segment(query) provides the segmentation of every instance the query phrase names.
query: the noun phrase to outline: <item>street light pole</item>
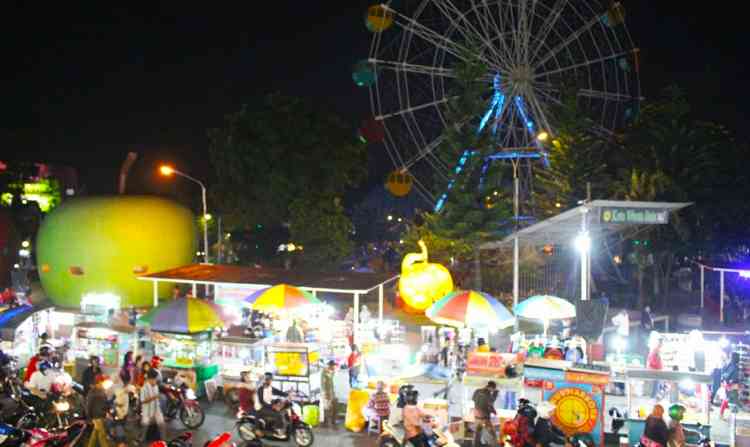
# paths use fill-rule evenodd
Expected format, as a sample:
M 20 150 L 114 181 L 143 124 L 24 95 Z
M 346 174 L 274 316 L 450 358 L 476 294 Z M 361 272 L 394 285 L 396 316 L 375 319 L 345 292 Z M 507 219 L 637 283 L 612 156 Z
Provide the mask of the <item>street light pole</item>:
M 203 214 L 202 218 L 203 222 L 203 234 L 204 256 L 204 263 L 208 264 L 208 242 L 207 223 L 208 219 L 206 195 L 206 187 L 200 180 L 168 166 L 162 166 L 161 169 L 162 174 L 167 176 L 173 174 L 180 176 L 194 182 L 200 186 L 201 190 Z

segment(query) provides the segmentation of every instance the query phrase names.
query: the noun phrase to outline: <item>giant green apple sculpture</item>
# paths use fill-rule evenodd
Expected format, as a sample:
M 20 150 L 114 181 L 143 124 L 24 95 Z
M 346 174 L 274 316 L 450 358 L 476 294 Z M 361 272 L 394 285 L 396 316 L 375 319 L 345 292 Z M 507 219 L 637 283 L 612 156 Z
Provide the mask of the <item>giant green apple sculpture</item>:
M 193 214 L 187 209 L 173 202 L 161 198 L 145 196 L 110 196 L 74 199 L 61 205 L 45 218 L 40 228 L 36 244 L 38 269 L 44 290 L 54 304 L 68 308 L 80 308 L 80 299 L 89 294 L 105 297 L 118 296 L 122 307 L 144 307 L 153 305 L 153 287 L 151 282 L 138 280 L 137 276 L 189 264 L 195 252 L 196 228 Z M 169 284 L 164 284 L 159 296 L 169 296 Z

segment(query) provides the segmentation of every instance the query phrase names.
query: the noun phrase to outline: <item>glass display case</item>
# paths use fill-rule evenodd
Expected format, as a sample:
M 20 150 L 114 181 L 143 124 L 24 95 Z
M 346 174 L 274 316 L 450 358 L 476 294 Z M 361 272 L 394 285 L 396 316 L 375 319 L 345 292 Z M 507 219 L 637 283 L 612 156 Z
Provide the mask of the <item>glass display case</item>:
M 194 334 L 181 334 L 153 333 L 154 350 L 156 354 L 164 359 L 164 365 L 169 367 L 190 368 L 202 365 L 207 365 L 211 363 L 212 346 L 211 333 L 209 332 Z
M 124 328 L 118 330 L 99 323 L 90 322 L 77 325 L 74 329 L 74 339 L 73 346 L 74 356 L 79 359 L 87 359 L 93 355 L 100 357 L 102 366 L 111 369 L 116 369 L 120 367 L 120 363 L 125 353 L 132 348 L 133 336 L 133 330 L 129 331 Z
M 300 343 L 275 343 L 266 346 L 266 357 L 268 366 L 274 375 L 274 381 L 282 382 L 284 389 L 293 387 L 296 391 L 300 391 L 300 385 L 305 386 L 308 396 L 319 390 L 321 365 L 320 349 L 317 345 Z
M 626 388 L 628 411 L 629 417 L 628 421 L 629 439 L 640 439 L 645 426 L 645 420 L 656 404 L 661 404 L 667 411 L 672 404 L 680 404 L 686 408 L 682 422 L 685 428 L 695 431 L 699 430 L 703 432 L 705 436 L 710 436 L 711 424 L 711 411 L 709 386 L 712 381 L 711 375 L 697 372 L 679 371 L 652 370 L 640 368 L 627 368 L 626 373 Z

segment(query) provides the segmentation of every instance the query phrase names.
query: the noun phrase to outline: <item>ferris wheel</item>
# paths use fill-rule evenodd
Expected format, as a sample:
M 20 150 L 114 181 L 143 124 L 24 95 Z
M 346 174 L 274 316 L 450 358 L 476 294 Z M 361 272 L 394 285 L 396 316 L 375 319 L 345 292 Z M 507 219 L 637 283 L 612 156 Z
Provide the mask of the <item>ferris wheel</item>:
M 468 151 L 450 167 L 439 155 L 446 126 L 469 125 L 481 132 L 492 132 L 498 151 L 485 162 L 485 166 L 508 159 L 523 166 L 526 189 L 530 188 L 532 166 L 543 166 L 546 159 L 545 147 L 539 141 L 541 135 L 554 135 L 555 123 L 551 108 L 562 103 L 564 94 L 573 88 L 579 108 L 587 116 L 593 131 L 607 135 L 637 115 L 640 98 L 638 51 L 625 25 L 625 8 L 618 2 L 605 4 L 597 0 L 395 0 L 369 7 L 366 22 L 373 35 L 369 57 L 355 67 L 354 80 L 361 86 L 369 86 L 374 125 L 379 126 L 384 145 L 397 171 L 408 174 L 417 192 L 439 211 L 449 192 L 435 190 L 435 179 L 450 180 L 460 173 Z M 479 59 L 488 70 L 480 81 L 486 83 L 485 112 L 468 123 L 452 123 L 447 121 L 446 108 L 455 93 L 455 67 L 467 58 L 467 53 Z

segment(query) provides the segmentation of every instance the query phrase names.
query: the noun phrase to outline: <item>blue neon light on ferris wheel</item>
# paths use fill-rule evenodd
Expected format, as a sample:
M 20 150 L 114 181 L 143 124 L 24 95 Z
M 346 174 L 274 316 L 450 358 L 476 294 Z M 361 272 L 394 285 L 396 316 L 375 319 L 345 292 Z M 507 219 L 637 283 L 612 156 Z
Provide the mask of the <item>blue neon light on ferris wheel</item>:
M 478 134 L 482 132 L 492 116 L 493 122 L 491 129 L 493 135 L 497 135 L 496 134 L 505 105 L 506 95 L 502 92 L 500 75 L 496 74 L 493 78 L 493 94 L 488 109 L 483 115 L 477 130 Z M 442 209 L 445 204 L 447 197 L 455 182 L 455 177 L 461 173 L 469 157 L 473 151 L 467 149 L 462 154 L 454 171 L 454 179 L 449 182 L 447 189 L 440 197 L 436 203 L 434 210 L 438 212 Z M 527 130 L 532 137 L 535 137 L 534 123 L 527 114 L 524 102 L 522 96 L 516 96 L 513 100 L 515 107 Z M 484 161 L 480 178 L 480 186 L 483 182 L 484 175 L 489 167 L 490 159 Z M 520 155 L 515 150 L 510 157 L 489 157 L 492 158 L 514 158 Z M 535 158 L 541 157 L 541 154 L 530 154 L 526 153 L 524 157 Z

